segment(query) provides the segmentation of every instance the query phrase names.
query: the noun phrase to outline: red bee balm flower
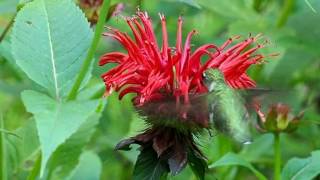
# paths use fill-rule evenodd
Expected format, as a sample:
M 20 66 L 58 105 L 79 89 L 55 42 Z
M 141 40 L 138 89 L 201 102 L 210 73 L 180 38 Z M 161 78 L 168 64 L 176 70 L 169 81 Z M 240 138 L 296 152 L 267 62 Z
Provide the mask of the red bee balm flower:
M 162 27 L 162 45 L 161 50 L 158 44 L 152 26 L 152 22 L 147 13 L 137 12 L 138 17 L 128 18 L 126 20 L 133 33 L 135 41 L 127 34 L 115 29 L 109 28 L 111 32 L 105 33 L 103 35 L 112 37 L 121 43 L 128 53 L 114 52 L 107 53 L 101 57 L 99 64 L 101 66 L 110 63 L 116 63 L 119 65 L 102 75 L 108 94 L 113 90 L 121 92 L 119 96 L 120 100 L 125 95 L 129 93 L 136 93 L 137 95 L 134 99 L 135 105 L 141 105 L 149 101 L 160 100 L 169 96 L 174 96 L 179 104 L 181 96 L 185 104 L 189 103 L 189 96 L 191 95 L 204 93 L 208 91 L 202 75 L 205 70 L 209 68 L 219 68 L 223 73 L 228 84 L 234 88 L 248 88 L 255 87 L 255 82 L 247 76 L 246 71 L 252 64 L 256 64 L 262 61 L 263 55 L 251 55 L 256 51 L 263 46 L 259 45 L 250 49 L 247 48 L 256 41 L 258 37 L 251 37 L 227 49 L 234 39 L 238 37 L 228 39 L 223 45 L 219 47 L 213 44 L 206 44 L 198 48 L 192 53 L 190 45 L 191 38 L 197 32 L 193 30 L 189 33 L 186 39 L 184 46 L 182 46 L 182 18 L 180 17 L 178 21 L 178 26 L 176 44 L 175 48 L 169 47 L 168 40 L 165 17 L 160 15 Z M 209 58 L 205 63 L 201 64 L 201 59 L 206 54 Z M 209 52 L 212 48 L 215 52 Z
M 99 63 L 101 66 L 110 63 L 119 64 L 101 76 L 106 84 L 106 95 L 110 94 L 113 90 L 119 92 L 119 99 L 130 92 L 136 94 L 133 100 L 135 107 L 151 126 L 148 130 L 134 137 L 121 141 L 115 149 L 128 149 L 131 143 L 136 143 L 142 146 L 141 154 L 138 158 L 137 163 L 146 162 L 143 160 L 139 161 L 143 154 L 150 151 L 154 153 L 154 160 L 161 159 L 164 163 L 163 168 L 168 169 L 174 174 L 180 172 L 187 162 L 191 162 L 190 166 L 197 164 L 197 170 L 202 169 L 198 172 L 202 177 L 206 167 L 205 158 L 195 144 L 193 138 L 194 133 L 205 128 L 209 128 L 209 112 L 208 104 L 204 98 L 196 98 L 208 92 L 203 73 L 210 68 L 218 68 L 223 74 L 228 85 L 233 88 L 251 88 L 256 86 L 255 82 L 247 76 L 246 71 L 251 65 L 262 62 L 263 56 L 254 54 L 262 45 L 252 46 L 259 36 L 249 38 L 232 46 L 232 42 L 240 37 L 229 38 L 221 47 L 213 44 L 206 44 L 199 47 L 192 52 L 190 43 L 192 36 L 196 34 L 194 30 L 189 33 L 183 45 L 182 40 L 182 17 L 178 19 L 177 37 L 175 47 L 169 47 L 165 17 L 160 14 L 162 29 L 162 47 L 158 45 L 152 26 L 152 22 L 148 14 L 138 11 L 137 17 L 125 18 L 132 31 L 134 40 L 127 34 L 113 28 L 109 28 L 110 32 L 103 35 L 112 37 L 121 43 L 128 53 L 116 52 L 111 52 L 102 56 Z M 203 56 L 207 56 L 207 61 L 202 63 Z

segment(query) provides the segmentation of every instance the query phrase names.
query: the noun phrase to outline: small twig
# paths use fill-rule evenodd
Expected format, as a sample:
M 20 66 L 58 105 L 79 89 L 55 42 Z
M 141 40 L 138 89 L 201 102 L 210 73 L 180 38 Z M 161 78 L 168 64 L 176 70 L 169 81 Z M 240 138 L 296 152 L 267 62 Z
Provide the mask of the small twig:
M 310 9 L 315 13 L 317 13 L 317 11 L 316 11 L 308 0 L 305 0 L 305 2 Z
M 10 29 L 14 22 L 14 20 L 16 16 L 16 15 L 15 13 L 13 17 L 12 17 L 7 25 L 2 33 L 0 37 L 0 42 L 3 40 Z

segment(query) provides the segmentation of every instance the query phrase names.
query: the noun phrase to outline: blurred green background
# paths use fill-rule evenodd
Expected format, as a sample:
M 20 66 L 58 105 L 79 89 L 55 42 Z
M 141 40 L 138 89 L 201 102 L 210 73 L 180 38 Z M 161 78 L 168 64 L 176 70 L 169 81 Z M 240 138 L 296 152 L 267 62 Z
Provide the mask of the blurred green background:
M 157 36 L 161 37 L 161 28 L 158 13 L 164 13 L 167 18 L 167 25 L 170 43 L 173 47 L 175 43 L 176 25 L 178 16 L 182 15 L 184 20 L 183 31 L 184 36 L 194 28 L 199 32 L 192 40 L 192 44 L 196 47 L 205 43 L 222 44 L 226 39 L 235 35 L 240 35 L 244 38 L 248 37 L 250 33 L 254 35 L 261 33 L 271 42 L 260 52 L 266 55 L 278 52 L 279 56 L 266 58 L 268 63 L 250 68 L 249 73 L 260 87 L 264 87 L 285 90 L 293 94 L 288 101 L 294 112 L 305 111 L 303 122 L 297 131 L 291 134 L 283 134 L 281 144 L 284 163 L 293 157 L 304 157 L 309 156 L 310 152 L 320 148 L 320 28 L 320 0 L 170 0 L 132 0 L 128 1 L 112 0 L 112 4 L 123 3 L 124 8 L 120 15 L 112 17 L 107 23 L 107 25 L 129 32 L 128 27 L 121 17 L 134 15 L 137 7 L 151 15 Z M 4 121 L 4 127 L 11 131 L 22 133 L 24 138 L 23 142 L 15 143 L 15 138 L 11 138 L 10 162 L 11 176 L 15 179 L 24 179 L 34 164 L 32 160 L 39 145 L 34 124 L 30 114 L 26 112 L 21 100 L 20 93 L 23 89 L 38 88 L 16 65 L 10 53 L 10 29 L 0 44 L 0 119 Z M 76 171 L 84 173 L 81 169 L 93 168 L 91 170 L 102 168 L 100 179 L 130 179 L 134 161 L 138 153 L 135 146 L 131 152 L 116 152 L 112 149 L 118 141 L 135 134 L 143 129 L 144 125 L 142 121 L 133 110 L 130 96 L 119 102 L 116 93 L 107 99 L 107 105 L 94 133 L 86 147 L 92 153 L 82 155 L 88 165 L 78 166 Z M 211 163 L 217 160 L 230 151 L 238 153 L 269 177 L 272 177 L 273 151 L 271 151 L 273 140 L 271 134 L 260 134 L 254 130 L 254 143 L 245 146 L 237 144 L 227 137 L 218 134 L 213 137 L 206 136 L 199 139 L 203 150 Z M 254 175 L 247 169 L 239 167 L 226 167 L 208 171 L 208 179 L 255 179 Z M 17 0 L 0 0 L 0 35 L 3 32 L 16 12 Z M 103 53 L 114 51 L 123 51 L 121 46 L 112 39 L 103 37 L 100 42 L 96 56 L 96 62 Z M 93 70 L 94 77 L 90 84 L 92 88 L 82 94 L 91 93 L 104 86 L 99 76 L 109 68 L 96 65 Z M 169 179 L 196 179 L 188 167 L 181 174 Z M 77 173 L 73 178 L 77 179 Z

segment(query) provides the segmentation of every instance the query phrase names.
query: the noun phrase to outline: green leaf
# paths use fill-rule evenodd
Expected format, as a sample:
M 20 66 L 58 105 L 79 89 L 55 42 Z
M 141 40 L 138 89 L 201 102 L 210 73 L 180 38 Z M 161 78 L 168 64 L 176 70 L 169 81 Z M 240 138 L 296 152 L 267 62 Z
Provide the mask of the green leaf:
M 256 169 L 248 162 L 240 156 L 236 154 L 232 153 L 228 153 L 225 155 L 220 159 L 214 163 L 209 166 L 209 168 L 214 168 L 222 166 L 228 166 L 233 165 L 242 166 L 249 169 L 250 170 L 261 180 L 267 180 L 267 178 L 261 173 Z
M 34 81 L 44 87 L 57 99 L 63 97 L 68 93 L 81 66 L 88 50 L 92 36 L 92 32 L 87 21 L 79 8 L 71 0 L 35 0 L 32 2 L 28 3 L 22 8 L 18 14 L 13 27 L 12 38 L 12 51 L 17 63 L 24 72 Z
M 73 172 L 71 177 L 68 179 L 73 180 L 99 180 L 102 167 L 102 164 L 99 158 L 95 153 L 88 151 L 89 152 L 85 152 L 81 155 L 79 164 Z
M 75 168 L 79 161 L 79 157 L 83 151 L 83 149 L 90 139 L 92 135 L 95 131 L 95 127 L 98 123 L 102 112 L 99 111 L 90 116 L 81 126 L 77 132 L 72 135 L 69 139 L 57 149 L 51 157 L 48 163 L 49 179 L 63 179 L 67 178 L 71 171 Z
M 17 135 L 15 136 L 7 136 L 8 156 L 9 162 L 8 167 L 12 170 L 9 172 L 17 172 L 22 169 L 25 170 L 30 170 L 34 161 L 34 159 L 35 155 L 39 154 L 40 150 L 40 146 L 37 134 L 36 124 L 34 119 L 29 119 L 23 126 L 19 128 L 12 132 Z M 10 174 L 11 177 L 14 174 Z
M 193 172 L 197 177 L 198 179 L 203 180 L 205 179 L 205 173 L 208 168 L 206 160 L 199 154 L 197 152 L 193 151 L 189 152 L 188 153 L 188 163 L 191 168 Z
M 158 158 L 156 153 L 152 148 L 151 146 L 147 147 L 144 147 L 139 155 L 134 168 L 133 175 L 133 180 L 159 180 L 164 177 L 168 174 L 169 170 L 168 164 L 163 160 Z
M 246 160 L 251 162 L 263 159 L 262 157 L 271 156 L 273 152 L 274 151 L 266 151 L 266 149 L 270 149 L 272 148 L 273 140 L 273 135 L 271 134 L 264 134 L 255 139 L 254 140 L 251 144 L 243 146 L 243 147 L 240 153 L 239 153 L 242 157 L 246 157 Z
M 0 128 L 0 133 L 14 136 L 19 137 L 18 135 L 13 132 L 6 130 L 7 129 Z
M 14 63 L 15 65 L 15 63 L 12 56 L 11 51 L 11 44 L 9 40 L 5 39 L 1 41 L 0 46 L 0 55 L 3 57 L 13 65 Z
M 32 169 L 28 175 L 27 180 L 32 180 L 37 179 L 38 176 L 41 168 L 41 155 L 38 155 L 37 159 L 35 160 L 33 169 Z
M 285 180 L 289 180 L 312 179 L 316 177 L 316 176 L 320 174 L 320 150 L 312 152 L 311 157 L 305 158 L 306 159 L 298 158 L 294 158 L 290 159 L 283 169 L 282 175 L 282 179 Z
M 41 176 L 43 175 L 45 166 L 53 152 L 57 149 L 59 145 L 63 143 L 74 133 L 75 133 L 88 117 L 94 113 L 98 105 L 98 100 L 71 102 L 58 102 L 43 94 L 33 91 L 24 91 L 22 94 L 22 98 L 28 112 L 33 113 L 35 118 L 42 152 L 42 157 Z

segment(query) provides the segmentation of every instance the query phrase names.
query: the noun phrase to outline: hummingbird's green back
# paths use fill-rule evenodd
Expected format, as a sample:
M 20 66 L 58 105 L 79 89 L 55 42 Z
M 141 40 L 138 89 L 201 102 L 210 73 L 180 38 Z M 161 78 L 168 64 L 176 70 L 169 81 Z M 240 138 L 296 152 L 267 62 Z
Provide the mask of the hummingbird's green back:
M 210 118 L 213 123 L 218 130 L 225 132 L 229 134 L 239 142 L 245 143 L 250 141 L 250 134 L 248 126 L 248 114 L 243 101 L 240 95 L 233 89 L 228 86 L 225 81 L 222 73 L 217 69 L 208 69 L 205 73 L 208 83 L 209 94 L 208 99 L 211 105 L 211 111 Z

